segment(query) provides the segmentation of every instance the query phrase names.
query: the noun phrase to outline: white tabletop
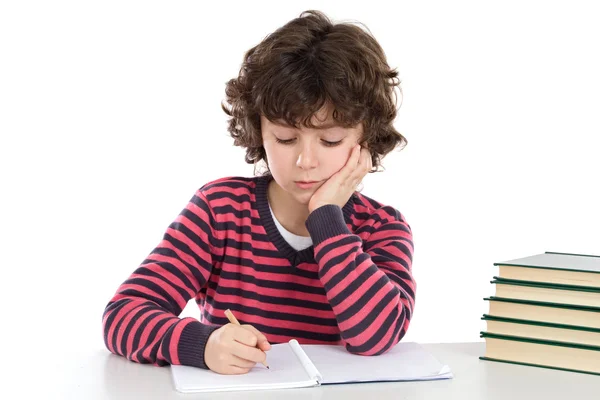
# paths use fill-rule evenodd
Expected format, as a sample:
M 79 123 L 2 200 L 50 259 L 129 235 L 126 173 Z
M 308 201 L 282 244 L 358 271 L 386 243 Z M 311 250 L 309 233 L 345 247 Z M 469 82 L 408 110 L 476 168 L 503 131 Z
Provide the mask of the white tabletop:
M 403 399 L 445 399 L 510 400 L 529 399 L 559 400 L 572 399 L 598 399 L 600 395 L 600 376 L 560 371 L 478 360 L 485 350 L 485 343 L 461 343 L 457 344 L 422 344 L 425 348 L 450 367 L 455 375 L 453 379 L 440 381 L 376 383 L 341 385 L 329 385 L 313 388 L 270 391 L 196 394 L 180 394 L 174 389 L 169 368 L 137 364 L 103 350 L 85 351 L 66 357 L 63 361 L 48 366 L 42 379 L 31 383 L 32 387 L 24 391 L 38 392 L 40 398 L 83 399 L 133 399 L 138 398 L 147 400 L 170 399 L 237 399 L 260 400 L 283 399 L 288 400 L 303 399 L 364 399 L 368 400 Z

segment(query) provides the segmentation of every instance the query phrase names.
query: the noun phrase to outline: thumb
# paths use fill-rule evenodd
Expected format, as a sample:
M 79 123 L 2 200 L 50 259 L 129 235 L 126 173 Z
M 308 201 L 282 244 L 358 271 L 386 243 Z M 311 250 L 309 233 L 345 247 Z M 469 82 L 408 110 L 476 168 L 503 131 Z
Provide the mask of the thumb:
M 267 340 L 266 338 L 262 340 L 259 340 L 258 344 L 259 348 L 263 351 L 267 351 L 270 350 L 271 346 Z
M 252 332 L 256 335 L 257 339 L 257 345 L 260 350 L 265 351 L 270 350 L 271 346 L 266 337 L 266 336 L 257 329 L 251 325 L 242 325 L 242 327 Z

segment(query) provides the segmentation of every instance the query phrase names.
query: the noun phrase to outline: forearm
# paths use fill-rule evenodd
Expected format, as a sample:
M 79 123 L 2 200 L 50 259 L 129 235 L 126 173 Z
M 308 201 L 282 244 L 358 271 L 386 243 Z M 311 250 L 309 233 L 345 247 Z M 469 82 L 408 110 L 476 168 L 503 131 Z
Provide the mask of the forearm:
M 385 251 L 382 245 L 376 246 L 368 253 L 363 251 L 363 243 L 360 237 L 351 233 L 345 224 L 340 207 L 326 206 L 318 209 L 310 215 L 307 225 L 315 243 L 315 258 L 319 265 L 319 275 L 338 323 L 342 338 L 349 352 L 366 355 L 381 354 L 395 345 L 405 334 L 411 319 L 414 302 L 414 281 L 410 273 L 410 238 L 406 248 L 401 239 L 403 235 L 398 229 L 381 231 L 386 234 Z
M 210 276 L 212 265 L 212 248 L 211 243 L 215 241 L 214 226 L 214 218 L 203 193 L 199 190 L 186 207 L 168 228 L 159 244 L 125 282 L 121 284 L 116 293 L 108 303 L 103 315 L 103 333 L 106 346 L 111 352 L 124 356 L 133 361 L 158 365 L 175 364 L 191 365 L 206 368 L 204 361 L 204 347 L 209 336 L 215 328 L 203 324 L 192 318 L 182 318 L 178 317 L 190 299 L 197 295 Z
M 149 301 L 124 297 L 115 301 L 111 301 L 106 308 L 103 318 L 103 328 L 105 344 L 109 351 L 140 363 L 148 363 L 161 366 L 172 364 L 188 365 L 207 369 L 204 359 L 204 349 L 209 336 L 217 327 L 207 326 L 192 318 L 180 318 L 166 311 Z

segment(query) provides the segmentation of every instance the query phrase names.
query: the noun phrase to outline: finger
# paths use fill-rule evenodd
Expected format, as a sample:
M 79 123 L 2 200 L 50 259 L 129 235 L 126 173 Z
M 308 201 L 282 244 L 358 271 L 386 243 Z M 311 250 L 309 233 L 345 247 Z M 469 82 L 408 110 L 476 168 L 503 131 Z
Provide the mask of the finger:
M 370 158 L 370 154 L 369 150 L 365 148 L 361 148 L 361 150 L 358 165 L 359 169 L 361 167 L 365 168 L 369 165 L 368 164 Z
M 365 168 L 367 173 L 371 171 L 372 169 L 372 155 L 370 151 L 366 148 L 365 149 Z
M 226 373 L 227 374 L 234 375 L 238 375 L 247 374 L 250 370 L 252 368 L 244 368 L 233 365 L 231 365 L 226 368 L 228 369 Z
M 249 330 L 255 334 L 257 338 L 258 342 L 258 346 L 261 350 L 265 351 L 270 349 L 271 346 L 267 339 L 265 335 L 261 333 L 258 329 L 251 325 L 242 325 L 243 328 Z
M 261 341 L 260 343 L 259 341 L 258 347 L 263 351 L 269 351 L 271 348 L 271 344 L 267 341 Z
M 371 155 L 368 149 L 363 148 L 361 151 L 361 155 L 356 169 L 355 169 L 351 175 L 351 180 L 358 181 L 362 180 L 370 170 L 370 165 Z
M 234 325 L 233 328 L 233 338 L 235 341 L 245 345 L 254 347 L 258 344 L 258 339 L 256 335 L 250 330 L 246 329 L 242 326 Z
M 357 166 L 360 156 L 360 145 L 358 144 L 353 147 L 348 160 L 345 165 L 340 172 L 343 178 L 348 178 L 353 173 Z
M 231 361 L 231 365 L 234 366 L 245 369 L 249 369 L 253 368 L 256 364 L 256 362 L 255 362 L 241 358 L 235 355 L 231 355 L 232 359 Z
M 256 363 L 259 362 L 264 362 L 266 359 L 266 353 L 259 349 L 254 346 L 247 346 L 241 343 L 237 342 L 232 342 L 231 353 L 236 356 L 245 360 L 251 361 Z

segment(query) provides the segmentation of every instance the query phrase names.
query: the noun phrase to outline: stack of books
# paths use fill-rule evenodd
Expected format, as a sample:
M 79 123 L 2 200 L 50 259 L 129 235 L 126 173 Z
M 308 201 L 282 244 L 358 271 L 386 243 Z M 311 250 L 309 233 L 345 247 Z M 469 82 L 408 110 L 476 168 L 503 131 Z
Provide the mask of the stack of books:
M 498 274 L 491 282 L 495 287 L 495 295 L 484 299 L 489 303 L 489 313 L 483 315 L 482 320 L 486 321 L 487 330 L 481 332 L 481 337 L 485 339 L 486 345 L 485 355 L 479 359 L 595 374 L 600 375 L 600 256 L 551 252 L 493 264 L 498 267 Z

